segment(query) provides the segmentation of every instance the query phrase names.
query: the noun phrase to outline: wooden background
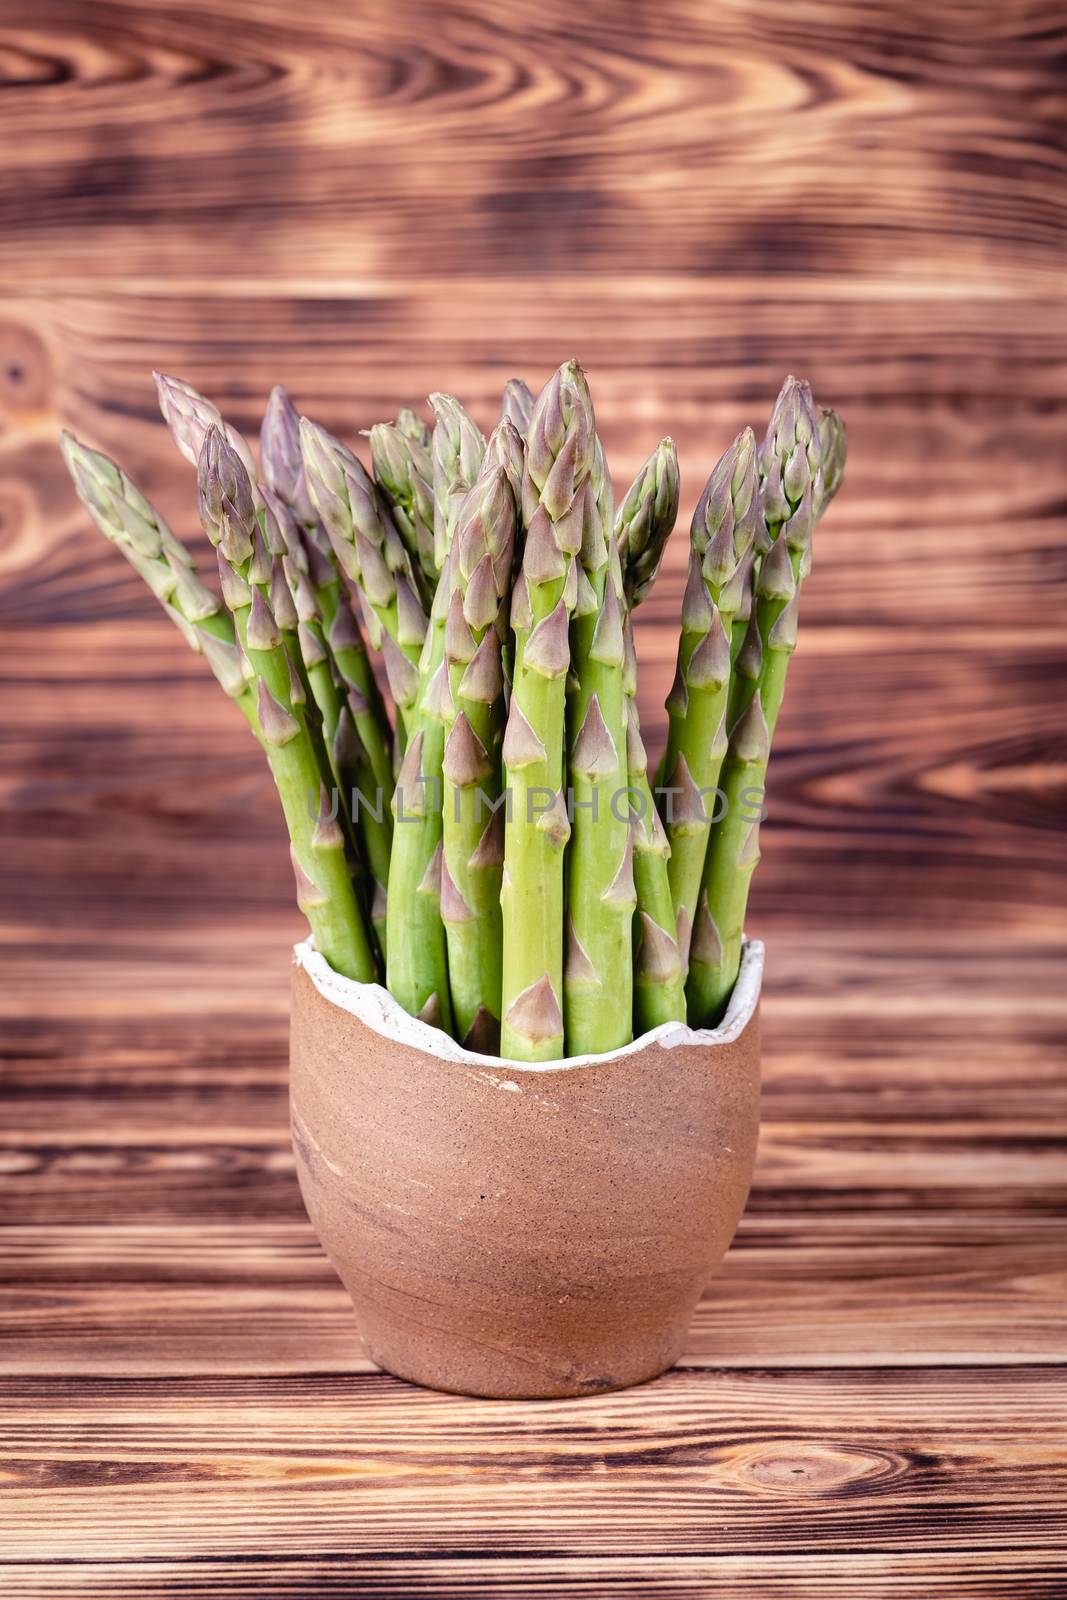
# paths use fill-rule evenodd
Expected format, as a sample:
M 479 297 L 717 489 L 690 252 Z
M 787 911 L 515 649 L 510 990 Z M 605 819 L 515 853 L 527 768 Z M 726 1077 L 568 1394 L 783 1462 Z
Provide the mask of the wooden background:
M 766 0 L 510 1 L 0 0 L 0 614 L 4 960 L 0 1274 L 0 1583 L 13 1596 L 473 1595 L 1048 1596 L 1063 1594 L 1067 1532 L 1065 937 L 1067 302 L 1064 286 L 1067 17 L 1054 0 Z M 517 370 L 536 383 L 571 353 L 587 364 L 618 486 L 665 430 L 679 439 L 687 514 L 709 465 L 744 420 L 761 425 L 784 372 L 803 372 L 849 421 L 848 486 L 822 528 L 779 742 L 750 927 L 768 940 L 765 1130 L 750 1211 L 677 1371 L 644 1390 L 570 1405 L 478 1403 L 425 1394 L 374 1372 L 356 1350 L 344 1299 L 303 1218 L 286 1136 L 287 944 L 300 932 L 269 779 L 239 721 L 75 504 L 54 443 L 61 422 L 118 456 L 185 532 L 192 521 L 191 474 L 175 456 L 153 409 L 152 366 L 187 376 L 251 428 L 273 380 L 348 436 L 441 385 L 490 423 L 502 381 Z M 659 726 L 684 554 L 683 531 L 640 628 L 644 714 Z

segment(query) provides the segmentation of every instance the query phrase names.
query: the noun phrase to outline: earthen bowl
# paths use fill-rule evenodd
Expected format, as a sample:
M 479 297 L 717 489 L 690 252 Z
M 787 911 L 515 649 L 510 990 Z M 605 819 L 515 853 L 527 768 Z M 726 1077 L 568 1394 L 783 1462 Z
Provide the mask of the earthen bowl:
M 750 1185 L 758 1134 L 760 945 L 751 943 L 725 1021 L 714 1032 L 667 1024 L 614 1053 L 534 1066 L 472 1054 L 433 1028 L 407 1017 L 383 989 L 341 978 L 308 946 L 298 947 L 293 979 L 291 1046 L 292 1127 L 300 1186 L 314 1229 L 352 1299 L 358 1328 L 369 1356 L 392 1374 L 432 1388 L 480 1396 L 519 1398 L 579 1396 L 633 1385 L 661 1374 L 681 1355 L 696 1304 L 734 1234 Z

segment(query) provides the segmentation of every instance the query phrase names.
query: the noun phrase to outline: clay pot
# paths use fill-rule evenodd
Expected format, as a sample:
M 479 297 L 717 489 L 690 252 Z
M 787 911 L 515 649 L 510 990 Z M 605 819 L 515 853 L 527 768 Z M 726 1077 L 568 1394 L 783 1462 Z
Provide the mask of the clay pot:
M 472 1395 L 519 1398 L 576 1396 L 634 1385 L 666 1371 L 683 1350 L 695 1304 L 731 1240 L 749 1190 L 758 1132 L 760 945 L 749 944 L 727 1019 L 714 1033 L 668 1024 L 611 1054 L 534 1067 L 472 1054 L 439 1032 L 406 1016 L 383 989 L 340 978 L 307 946 L 299 947 L 293 981 L 291 1087 L 293 1135 L 301 1189 L 313 1226 L 353 1301 L 358 1327 L 370 1357 L 391 1373 L 429 1387 Z

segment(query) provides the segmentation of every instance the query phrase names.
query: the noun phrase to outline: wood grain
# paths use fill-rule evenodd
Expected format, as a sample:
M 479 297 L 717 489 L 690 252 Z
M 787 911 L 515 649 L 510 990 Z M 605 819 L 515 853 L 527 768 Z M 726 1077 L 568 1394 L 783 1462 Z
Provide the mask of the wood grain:
M 408 1542 L 426 1555 L 483 1551 L 562 1553 L 579 1537 L 587 1555 L 736 1553 L 796 1550 L 834 1552 L 844 1538 L 858 1551 L 923 1549 L 930 1534 L 917 1514 L 924 1505 L 939 1523 L 939 1543 L 974 1549 L 1048 1548 L 1067 1533 L 1067 1383 L 1021 1366 L 990 1381 L 987 1372 L 837 1373 L 673 1373 L 648 1388 L 575 1406 L 503 1402 L 479 1406 L 379 1377 L 257 1380 L 97 1381 L 91 1386 L 23 1381 L 8 1403 L 7 1487 L 0 1513 L 0 1552 L 19 1556 L 27 1511 L 43 1518 L 37 1537 L 41 1556 L 153 1557 L 210 1555 L 222 1530 L 233 1554 L 256 1554 L 262 1530 L 247 1515 L 248 1497 L 270 1497 L 273 1551 L 309 1554 L 341 1548 L 366 1555 Z M 160 1517 L 160 1494 L 180 1492 L 181 1516 Z M 1025 1507 L 1010 1494 L 1019 1475 L 1026 1479 Z M 908 1439 L 920 1416 L 926 1424 L 921 1442 Z M 303 1432 L 309 1412 L 317 1418 L 312 1440 Z
M 873 1596 L 877 1600 L 926 1600 L 931 1592 L 950 1597 L 979 1595 L 984 1600 L 1013 1600 L 1020 1592 L 1039 1600 L 1061 1600 L 1063 1563 L 1056 1549 L 1006 1551 L 855 1554 L 845 1562 L 835 1555 L 778 1554 L 560 1557 L 526 1552 L 520 1557 L 414 1556 L 402 1551 L 391 1558 L 370 1559 L 338 1550 L 303 1557 L 288 1552 L 275 1557 L 140 1560 L 137 1564 L 139 1592 L 147 1596 L 178 1595 L 194 1600 L 239 1595 L 368 1595 L 380 1600 L 408 1600 L 415 1595 L 447 1600 L 458 1594 L 477 1594 L 491 1600 L 530 1600 L 530 1596 L 551 1595 L 554 1600 L 579 1600 L 598 1591 L 621 1597 L 656 1595 L 658 1600 L 702 1600 L 709 1596 L 734 1596 L 748 1588 L 769 1600 L 811 1600 L 815 1597 Z M 90 1565 L 15 1563 L 5 1568 L 19 1595 L 31 1600 L 76 1595 L 82 1600 L 105 1600 L 128 1579 L 129 1565 L 104 1559 Z
M 853 0 L 451 3 L 206 0 L 0 0 L 0 852 L 0 1586 L 16 1600 L 55 1596 L 604 1596 L 1059 1600 L 1067 1585 L 1067 1077 L 1067 540 L 1064 11 L 1050 0 L 869 6 Z M 286 1129 L 287 946 L 300 932 L 272 789 L 241 724 L 76 505 L 54 443 L 63 423 L 119 457 L 184 534 L 193 531 L 191 480 L 155 415 L 151 367 L 188 376 L 251 432 L 273 381 L 347 437 L 443 384 L 491 423 L 502 382 L 518 370 L 536 382 L 573 352 L 587 365 L 618 488 L 664 432 L 679 441 L 685 517 L 713 460 L 743 422 L 760 426 L 784 372 L 803 371 L 850 425 L 849 484 L 822 528 L 776 750 L 751 928 L 768 940 L 763 1137 L 753 1195 L 734 1247 L 697 1313 L 683 1367 L 644 1390 L 567 1405 L 479 1403 L 422 1393 L 374 1371 L 300 1205 Z M 661 737 L 686 546 L 681 530 L 639 625 L 642 712 L 653 748 Z

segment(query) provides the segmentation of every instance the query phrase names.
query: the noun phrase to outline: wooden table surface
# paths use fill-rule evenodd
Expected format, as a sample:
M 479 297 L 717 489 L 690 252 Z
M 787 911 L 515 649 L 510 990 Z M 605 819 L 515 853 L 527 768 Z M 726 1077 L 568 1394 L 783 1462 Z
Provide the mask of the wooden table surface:
M 0 427 L 0 695 L 4 1058 L 0 1103 L 0 1591 L 9 1596 L 841 1596 L 1060 1596 L 1067 1592 L 1065 701 L 1067 299 L 1064 290 L 1064 10 L 1054 3 L 658 0 L 656 5 L 327 0 L 42 0 L 0 7 Z M 435 386 L 455 389 L 486 424 L 513 369 L 537 381 L 572 352 L 587 364 L 618 485 L 665 430 L 679 439 L 687 515 L 709 465 L 743 421 L 762 422 L 783 373 L 802 370 L 850 423 L 850 482 L 822 529 L 774 764 L 765 847 L 749 924 L 768 941 L 764 1130 L 751 1204 L 678 1369 L 642 1390 L 572 1403 L 481 1403 L 425 1393 L 376 1372 L 359 1353 L 345 1299 L 302 1214 L 286 1129 L 287 948 L 300 933 L 270 781 L 237 718 L 76 505 L 54 447 L 61 422 L 120 457 L 186 532 L 193 488 L 155 416 L 150 367 L 187 375 L 250 428 L 273 380 L 348 436 Z M 643 714 L 660 729 L 685 548 L 682 530 L 640 628 Z

